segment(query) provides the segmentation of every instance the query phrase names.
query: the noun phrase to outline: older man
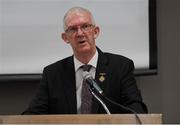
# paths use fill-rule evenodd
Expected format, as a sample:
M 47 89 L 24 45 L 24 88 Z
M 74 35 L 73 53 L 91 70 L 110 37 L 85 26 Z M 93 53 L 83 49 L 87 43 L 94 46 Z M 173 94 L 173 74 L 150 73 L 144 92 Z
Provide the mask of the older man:
M 95 79 L 97 83 L 103 90 L 105 96 L 114 101 L 120 104 L 133 110 L 138 113 L 147 113 L 147 109 L 145 105 L 142 101 L 142 98 L 140 92 L 137 87 L 135 79 L 133 74 L 134 66 L 133 61 L 123 56 L 109 53 L 105 53 L 100 50 L 96 45 L 96 39 L 99 35 L 100 29 L 95 23 L 95 21 L 90 11 L 84 8 L 78 7 L 74 7 L 69 10 L 65 15 L 63 20 L 65 32 L 61 34 L 63 40 L 72 47 L 73 55 L 48 66 L 44 68 L 42 80 L 40 84 L 36 94 L 32 100 L 29 106 L 22 114 L 80 114 L 105 113 L 105 111 L 101 105 L 91 94 L 88 90 L 87 83 L 83 82 L 82 74 L 85 70 L 89 72 Z M 105 101 L 106 104 L 111 113 L 132 113 L 132 112 L 123 108 L 113 104 Z

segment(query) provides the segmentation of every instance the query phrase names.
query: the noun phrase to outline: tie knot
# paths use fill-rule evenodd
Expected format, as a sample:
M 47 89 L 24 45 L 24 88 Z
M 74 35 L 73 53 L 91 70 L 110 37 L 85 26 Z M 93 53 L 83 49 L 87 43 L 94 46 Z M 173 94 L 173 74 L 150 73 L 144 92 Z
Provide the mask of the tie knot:
M 80 67 L 84 70 L 82 71 L 86 71 L 89 72 L 91 67 L 93 66 L 90 65 L 83 65 Z

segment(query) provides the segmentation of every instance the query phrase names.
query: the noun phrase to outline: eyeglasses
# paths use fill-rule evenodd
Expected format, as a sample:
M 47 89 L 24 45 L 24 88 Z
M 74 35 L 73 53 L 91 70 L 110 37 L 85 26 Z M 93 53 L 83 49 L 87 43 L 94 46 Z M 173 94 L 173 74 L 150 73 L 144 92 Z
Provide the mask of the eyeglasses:
M 80 26 L 80 29 L 84 32 L 88 31 L 92 29 L 92 27 L 96 27 L 92 24 L 84 24 Z M 72 34 L 77 32 L 78 30 L 78 26 L 72 26 L 68 27 L 65 31 L 67 33 Z

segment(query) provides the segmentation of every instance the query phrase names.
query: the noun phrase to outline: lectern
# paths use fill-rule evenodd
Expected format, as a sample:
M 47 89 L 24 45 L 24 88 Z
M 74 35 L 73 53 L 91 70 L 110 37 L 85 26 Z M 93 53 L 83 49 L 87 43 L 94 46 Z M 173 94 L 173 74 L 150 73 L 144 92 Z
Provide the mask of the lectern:
M 137 122 L 134 114 L 114 114 L 110 115 L 98 114 L 95 115 L 15 115 L 9 116 L 11 115 L 0 116 L 0 124 L 137 124 Z M 162 115 L 160 114 L 138 114 L 139 117 L 143 125 L 144 124 L 161 124 L 162 122 Z

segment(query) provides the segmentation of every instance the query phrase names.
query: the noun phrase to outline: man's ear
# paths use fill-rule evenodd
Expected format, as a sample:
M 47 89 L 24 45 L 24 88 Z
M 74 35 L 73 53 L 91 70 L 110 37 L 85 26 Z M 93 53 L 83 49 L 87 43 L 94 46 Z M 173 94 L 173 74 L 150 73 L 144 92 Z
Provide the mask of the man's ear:
M 69 43 L 68 39 L 67 38 L 67 34 L 66 33 L 62 33 L 61 36 L 61 38 L 65 41 L 63 42 Z
M 100 31 L 100 29 L 97 25 L 94 30 L 94 36 L 95 40 L 99 35 Z

